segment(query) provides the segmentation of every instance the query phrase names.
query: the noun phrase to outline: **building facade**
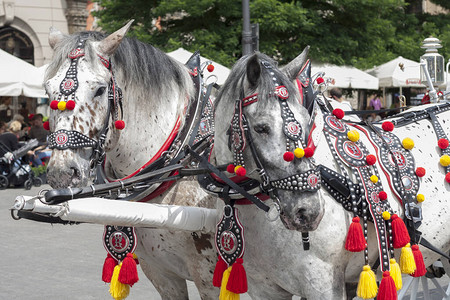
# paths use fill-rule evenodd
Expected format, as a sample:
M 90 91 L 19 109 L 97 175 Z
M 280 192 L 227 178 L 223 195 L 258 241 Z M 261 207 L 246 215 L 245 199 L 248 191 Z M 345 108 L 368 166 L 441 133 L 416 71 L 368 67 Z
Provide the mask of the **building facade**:
M 88 16 L 87 5 L 88 0 L 0 0 L 0 49 L 8 52 L 39 67 L 51 61 L 52 51 L 48 43 L 48 38 L 49 28 L 53 27 L 59 30 L 64 34 L 68 34 L 86 29 L 86 21 Z

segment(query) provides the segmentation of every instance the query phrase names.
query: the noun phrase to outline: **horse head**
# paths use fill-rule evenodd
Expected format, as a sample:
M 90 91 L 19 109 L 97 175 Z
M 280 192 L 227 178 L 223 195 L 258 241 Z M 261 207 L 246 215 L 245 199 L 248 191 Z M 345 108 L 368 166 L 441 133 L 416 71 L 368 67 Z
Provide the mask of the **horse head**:
M 286 228 L 304 232 L 316 229 L 324 213 L 324 208 L 321 194 L 317 192 L 320 186 L 320 178 L 310 159 L 302 156 L 307 144 L 306 128 L 309 117 L 308 112 L 299 102 L 300 94 L 293 83 L 306 60 L 308 48 L 304 52 L 282 70 L 278 69 L 274 61 L 265 55 L 258 53 L 241 58 L 234 66 L 218 97 L 216 112 L 215 152 L 219 163 L 234 162 L 236 174 L 242 176 L 244 171 L 247 177 L 260 180 L 262 186 L 273 192 L 281 207 L 281 218 Z M 228 136 L 228 140 L 221 138 Z
M 98 32 L 86 32 L 66 37 L 56 30 L 51 30 L 49 37 L 49 43 L 55 52 L 53 60 L 48 69 L 46 76 L 45 86 L 52 108 L 49 119 L 49 128 L 51 132 L 49 142 L 53 150 L 52 156 L 48 166 L 48 181 L 53 188 L 60 188 L 70 186 L 85 186 L 90 178 L 91 165 L 95 156 L 102 147 L 112 147 L 120 135 L 121 95 L 120 87 L 118 87 L 111 67 L 111 58 L 131 25 L 130 21 L 126 26 L 106 37 Z

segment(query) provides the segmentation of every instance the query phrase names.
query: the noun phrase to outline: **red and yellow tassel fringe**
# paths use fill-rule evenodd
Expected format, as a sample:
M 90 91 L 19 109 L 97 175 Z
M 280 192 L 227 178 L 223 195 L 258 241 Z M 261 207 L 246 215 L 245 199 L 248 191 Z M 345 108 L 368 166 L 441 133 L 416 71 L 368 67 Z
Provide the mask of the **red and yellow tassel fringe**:
M 110 288 L 109 290 L 112 297 L 116 300 L 121 300 L 125 299 L 128 295 L 132 286 L 139 280 L 137 270 L 137 258 L 133 253 L 128 253 L 121 263 L 117 265 L 117 262 L 109 253 L 106 258 L 103 266 L 102 279 L 105 282 L 110 283 Z
M 243 266 L 243 258 L 238 258 L 233 265 L 229 267 L 223 259 L 219 256 L 214 273 L 213 280 L 213 285 L 221 288 L 220 293 L 219 300 L 239 300 L 242 293 L 246 293 L 248 289 L 247 278 L 245 269 Z

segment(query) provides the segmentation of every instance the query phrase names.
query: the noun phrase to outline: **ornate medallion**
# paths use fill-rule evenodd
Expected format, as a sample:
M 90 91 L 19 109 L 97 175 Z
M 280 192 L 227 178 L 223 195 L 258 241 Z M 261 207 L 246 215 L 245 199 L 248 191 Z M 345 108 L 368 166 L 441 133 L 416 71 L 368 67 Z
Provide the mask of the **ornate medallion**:
M 103 239 L 104 247 L 117 261 L 121 261 L 125 258 L 126 254 L 134 252 L 137 245 L 136 240 L 136 235 L 134 227 L 128 227 L 107 225 L 106 224 Z
M 229 266 L 233 264 L 237 258 L 241 258 L 243 256 L 245 248 L 244 229 L 238 218 L 238 209 L 230 206 L 225 206 L 223 215 L 221 221 L 217 224 L 216 229 L 215 242 L 216 248 L 219 254 L 222 258 Z
M 289 98 L 289 94 L 287 88 L 284 86 L 277 86 L 275 89 L 275 95 L 276 95 L 280 98 L 284 100 L 288 99 Z
M 327 116 L 325 119 L 326 122 L 329 127 L 334 130 L 340 132 L 345 132 L 346 130 L 345 126 L 344 125 L 341 120 L 338 119 L 334 116 Z

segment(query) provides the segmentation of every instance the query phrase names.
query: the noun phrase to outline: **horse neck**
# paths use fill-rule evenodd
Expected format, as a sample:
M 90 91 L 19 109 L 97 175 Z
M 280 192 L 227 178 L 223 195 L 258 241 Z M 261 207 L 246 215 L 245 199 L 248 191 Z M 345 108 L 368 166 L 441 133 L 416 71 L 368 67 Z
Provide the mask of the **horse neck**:
M 180 113 L 180 105 L 184 104 L 186 100 L 186 93 L 175 86 L 169 91 L 165 91 L 164 95 L 156 95 L 150 91 L 140 91 L 129 89 L 124 91 L 123 104 L 123 118 L 125 121 L 125 129 L 121 132 L 116 145 L 107 151 L 107 173 L 113 173 L 115 177 L 123 177 L 132 173 L 145 164 L 156 155 L 169 137 L 175 126 Z

